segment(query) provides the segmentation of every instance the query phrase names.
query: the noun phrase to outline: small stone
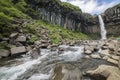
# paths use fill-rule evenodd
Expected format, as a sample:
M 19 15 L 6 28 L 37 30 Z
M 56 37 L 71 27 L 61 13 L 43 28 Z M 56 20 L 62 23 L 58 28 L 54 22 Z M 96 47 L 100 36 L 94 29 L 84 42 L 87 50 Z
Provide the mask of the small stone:
M 12 33 L 10 36 L 10 38 L 16 38 L 18 35 L 18 33 Z
M 36 45 L 40 45 L 42 43 L 39 41 L 35 41 L 34 44 Z
M 17 36 L 19 37 L 15 40 L 21 42 L 26 42 L 26 37 L 24 36 Z

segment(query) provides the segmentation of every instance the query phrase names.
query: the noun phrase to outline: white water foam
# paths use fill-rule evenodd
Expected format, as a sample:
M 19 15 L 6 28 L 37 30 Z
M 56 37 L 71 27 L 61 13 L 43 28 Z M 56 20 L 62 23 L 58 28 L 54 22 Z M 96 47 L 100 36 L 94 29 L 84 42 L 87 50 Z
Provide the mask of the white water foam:
M 62 54 L 59 56 L 65 61 L 75 61 L 81 58 L 82 57 L 82 53 L 85 51 L 83 51 L 84 47 L 82 46 L 76 46 L 74 47 L 70 47 L 72 48 L 76 50 L 77 51 L 66 51 Z M 67 48 L 67 46 L 64 47 Z M 69 46 L 68 45 L 68 47 L 69 47 Z

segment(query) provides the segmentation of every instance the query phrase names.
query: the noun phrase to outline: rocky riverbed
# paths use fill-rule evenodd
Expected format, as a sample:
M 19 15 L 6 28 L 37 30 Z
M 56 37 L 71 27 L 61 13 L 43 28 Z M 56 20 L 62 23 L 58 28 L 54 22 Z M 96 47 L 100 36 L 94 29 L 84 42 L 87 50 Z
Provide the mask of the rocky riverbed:
M 119 80 L 120 78 L 120 54 L 120 50 L 119 41 L 109 39 L 111 40 L 85 40 L 73 41 L 67 40 L 62 43 L 58 45 L 52 44 L 46 40 L 35 41 L 33 47 L 29 50 L 28 51 L 26 46 L 16 47 L 10 49 L 11 51 L 5 51 L 2 53 L 7 53 L 11 54 L 11 58 L 10 56 L 7 58 L 2 58 L 1 61 L 3 63 L 0 63 L 0 78 L 4 80 L 50 80 L 96 80 Z

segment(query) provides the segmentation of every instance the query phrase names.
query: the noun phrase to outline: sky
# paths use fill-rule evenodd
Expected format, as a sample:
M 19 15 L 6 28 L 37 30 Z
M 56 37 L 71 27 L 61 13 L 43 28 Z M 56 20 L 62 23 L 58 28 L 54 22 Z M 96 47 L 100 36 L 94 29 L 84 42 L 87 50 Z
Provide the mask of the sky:
M 68 2 L 74 5 L 78 6 L 83 10 L 81 11 L 93 14 L 101 14 L 102 13 L 107 9 L 114 6 L 115 5 L 119 3 L 120 3 L 120 0 L 60 0 L 64 2 Z

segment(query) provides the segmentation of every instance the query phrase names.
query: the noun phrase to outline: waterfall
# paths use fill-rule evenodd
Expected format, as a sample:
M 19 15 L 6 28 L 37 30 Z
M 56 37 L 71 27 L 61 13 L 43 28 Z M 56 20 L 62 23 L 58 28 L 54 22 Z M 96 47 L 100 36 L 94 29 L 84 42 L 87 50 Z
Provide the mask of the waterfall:
M 100 25 L 101 33 L 101 39 L 106 39 L 107 38 L 106 35 L 107 32 L 105 28 L 103 20 L 100 14 L 99 17 L 98 15 Z

